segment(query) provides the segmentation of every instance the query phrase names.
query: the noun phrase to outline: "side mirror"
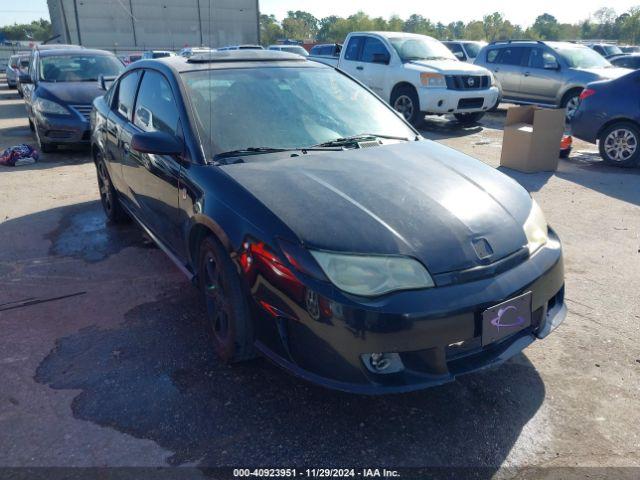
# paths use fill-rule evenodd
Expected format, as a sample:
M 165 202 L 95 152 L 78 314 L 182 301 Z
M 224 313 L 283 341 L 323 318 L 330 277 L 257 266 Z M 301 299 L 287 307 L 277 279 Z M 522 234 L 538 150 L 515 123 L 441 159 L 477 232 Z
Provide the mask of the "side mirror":
M 181 155 L 184 151 L 184 146 L 182 141 L 175 136 L 165 132 L 157 131 L 152 132 L 146 132 L 134 134 L 131 141 L 131 148 L 136 151 L 141 153 L 161 155 Z
M 373 63 L 389 65 L 390 58 L 388 54 L 380 53 L 374 53 L 372 58 L 373 62 Z
M 544 69 L 551 70 L 559 70 L 560 68 L 559 64 L 555 61 L 551 62 L 549 62 L 544 64 Z
M 32 84 L 32 81 L 30 75 L 25 73 L 21 73 L 19 76 L 19 82 L 24 85 L 25 84 Z

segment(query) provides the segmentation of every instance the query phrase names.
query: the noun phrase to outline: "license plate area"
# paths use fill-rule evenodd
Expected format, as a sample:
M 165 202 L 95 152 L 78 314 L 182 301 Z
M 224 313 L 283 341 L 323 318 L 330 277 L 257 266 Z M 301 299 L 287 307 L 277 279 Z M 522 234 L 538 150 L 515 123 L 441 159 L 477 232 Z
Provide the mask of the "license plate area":
M 528 292 L 517 297 L 511 299 L 489 308 L 482 313 L 482 347 L 493 343 L 524 329 L 531 325 L 532 311 L 531 301 L 532 297 L 532 293 Z

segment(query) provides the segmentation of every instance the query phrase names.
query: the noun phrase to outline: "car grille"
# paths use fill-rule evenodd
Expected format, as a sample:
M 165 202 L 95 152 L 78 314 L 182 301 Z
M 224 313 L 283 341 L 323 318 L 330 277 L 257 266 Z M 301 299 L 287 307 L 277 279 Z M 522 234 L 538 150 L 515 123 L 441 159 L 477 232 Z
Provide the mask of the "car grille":
M 489 88 L 490 84 L 489 76 L 483 75 L 447 75 L 446 78 L 447 88 L 453 90 L 477 90 Z
M 89 121 L 92 108 L 92 107 L 91 103 L 87 105 L 71 105 L 71 109 L 72 108 L 82 115 L 87 121 Z
M 48 138 L 58 140 L 67 140 L 72 138 L 75 132 L 71 131 L 61 130 L 48 130 L 50 131 L 45 132 L 45 134 Z

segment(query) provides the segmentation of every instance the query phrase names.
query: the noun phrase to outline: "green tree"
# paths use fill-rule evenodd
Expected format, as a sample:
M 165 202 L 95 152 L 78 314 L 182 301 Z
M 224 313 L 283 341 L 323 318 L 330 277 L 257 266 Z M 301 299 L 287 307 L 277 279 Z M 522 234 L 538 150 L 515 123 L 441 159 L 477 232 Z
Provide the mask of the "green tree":
M 484 23 L 481 21 L 472 21 L 467 24 L 465 30 L 464 38 L 470 40 L 483 40 L 487 39 L 484 28 Z
M 560 31 L 558 22 L 556 18 L 548 13 L 545 13 L 537 17 L 531 29 L 537 34 L 537 38 L 544 40 L 558 40 Z
M 298 10 L 299 11 L 288 11 L 287 17 L 282 22 L 282 28 L 285 36 L 288 38 L 299 40 L 315 39 L 318 33 L 318 20 L 312 15 L 310 13 Z
M 494 41 L 499 39 L 504 25 L 504 18 L 502 14 L 498 12 L 493 13 L 483 17 L 483 24 L 484 38 L 488 41 Z
M 16 24 L 0 27 L 0 33 L 2 33 L 7 40 L 20 41 L 32 40 L 37 41 L 43 41 L 52 37 L 52 31 L 51 24 L 48 20 L 42 19 L 32 21 L 30 24 Z
M 260 16 L 260 33 L 261 43 L 266 46 L 276 43 L 277 40 L 283 38 L 284 34 L 282 28 L 273 14 L 270 15 L 262 14 Z

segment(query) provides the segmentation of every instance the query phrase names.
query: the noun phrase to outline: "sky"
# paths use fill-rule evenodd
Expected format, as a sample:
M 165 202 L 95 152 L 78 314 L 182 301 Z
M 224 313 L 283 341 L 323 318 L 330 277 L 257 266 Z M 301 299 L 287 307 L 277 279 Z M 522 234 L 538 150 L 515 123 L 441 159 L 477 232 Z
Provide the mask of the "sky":
M 510 21 L 525 27 L 531 25 L 537 16 L 543 13 L 550 13 L 563 23 L 573 23 L 585 19 L 602 6 L 609 6 L 621 13 L 636 5 L 640 5 L 640 0 L 513 0 L 509 1 L 499 0 L 457 0 L 450 2 L 437 0 L 260 0 L 260 9 L 262 13 L 274 14 L 278 19 L 282 19 L 288 10 L 305 10 L 320 18 L 331 15 L 347 16 L 361 9 L 372 17 L 381 16 L 387 18 L 395 13 L 404 19 L 413 13 L 420 14 L 435 22 L 439 21 L 446 24 L 453 21 L 461 20 L 465 22 L 480 19 L 485 15 L 497 11 L 503 13 Z M 0 0 L 0 25 L 16 23 L 27 23 L 40 17 L 48 18 L 47 0 Z

